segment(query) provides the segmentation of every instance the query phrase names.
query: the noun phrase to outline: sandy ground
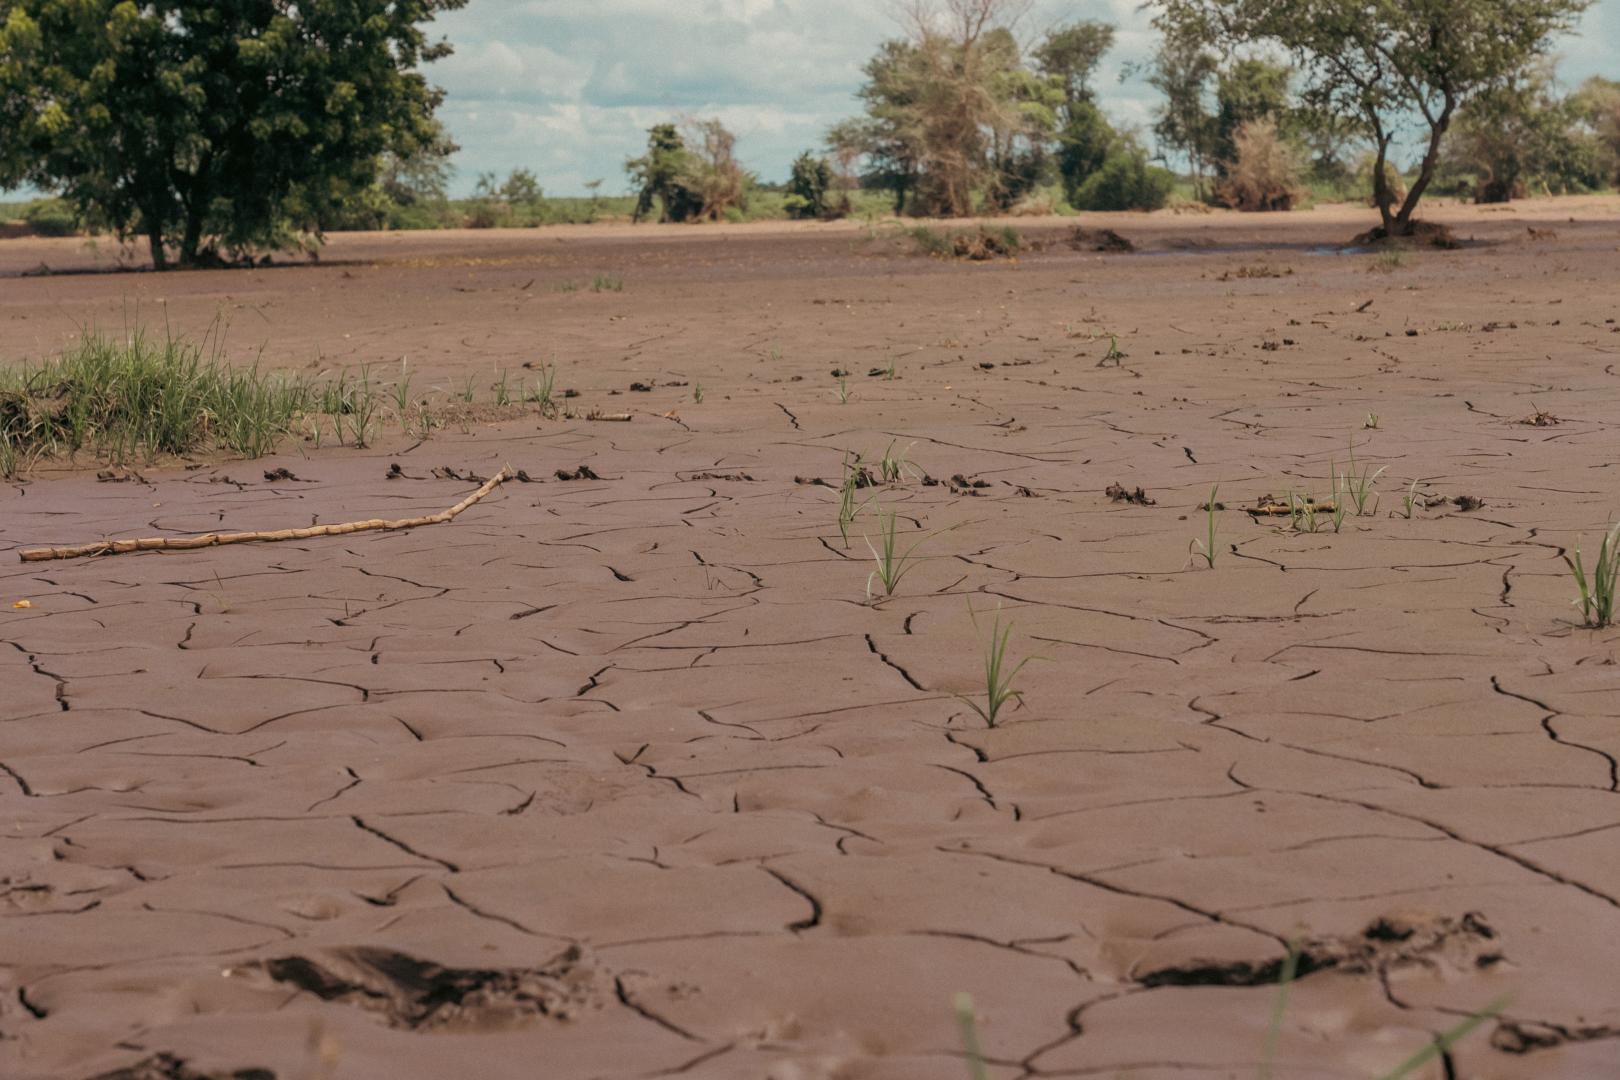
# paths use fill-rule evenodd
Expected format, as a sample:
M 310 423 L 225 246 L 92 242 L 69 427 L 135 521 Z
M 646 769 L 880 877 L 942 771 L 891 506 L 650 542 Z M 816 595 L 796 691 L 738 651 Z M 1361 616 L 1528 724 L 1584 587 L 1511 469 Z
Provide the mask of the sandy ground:
M 1499 997 L 1504 1011 L 1417 1075 L 1486 1078 L 1613 1077 L 1620 1040 L 1620 632 L 1578 629 L 1560 554 L 1620 511 L 1620 199 L 1435 210 L 1476 244 L 1389 268 L 1334 247 L 1367 223 L 1359 211 L 1105 219 L 1144 249 L 1107 257 L 1056 245 L 1011 264 L 959 265 L 901 256 L 854 225 L 334 237 L 320 264 L 222 273 L 0 276 L 0 357 L 48 353 L 82 326 L 228 327 L 233 356 L 311 370 L 364 362 L 439 387 L 554 360 L 578 408 L 633 412 L 629 424 L 527 418 L 363 450 L 288 448 L 275 460 L 150 468 L 125 484 L 69 472 L 0 491 L 0 1076 L 34 1078 L 624 1078 L 923 1080 L 966 1075 L 950 997 L 971 992 L 992 1076 L 1254 1077 L 1261 1070 L 1280 963 L 1291 940 L 1304 950 L 1275 1049 L 1275 1077 L 1375 1078 Z M 508 462 L 528 472 L 447 527 L 306 542 L 26 566 L 9 553 L 30 544 L 424 514 L 452 504 L 484 476 Z M 891 443 L 931 478 L 871 490 L 917 557 L 892 599 L 866 603 L 874 507 L 840 540 L 834 489 L 846 450 L 878 457 Z M 1301 535 L 1239 511 L 1266 493 L 1327 491 L 1354 444 L 1357 469 L 1385 467 L 1376 509 Z M 998 606 L 1026 696 L 991 729 L 969 708 Z M 110 266 L 75 241 L 0 242 L 0 273 Z M 1223 503 L 1213 570 L 1188 559 L 1213 484 Z M 1426 493 L 1484 500 L 1398 513 L 1412 480 Z M 621 275 L 623 292 L 559 291 L 601 273 Z M 1110 502 L 1116 481 L 1157 503 Z M 555 480 L 583 464 L 601 479 Z

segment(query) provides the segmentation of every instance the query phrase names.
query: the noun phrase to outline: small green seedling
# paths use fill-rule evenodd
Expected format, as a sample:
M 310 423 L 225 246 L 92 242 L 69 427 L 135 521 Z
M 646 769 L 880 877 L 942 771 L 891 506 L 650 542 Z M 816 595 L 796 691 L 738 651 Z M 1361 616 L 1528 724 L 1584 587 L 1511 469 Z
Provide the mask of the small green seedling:
M 474 402 L 475 398 L 475 384 L 476 376 L 468 375 L 464 381 L 459 394 L 462 401 L 469 404 Z
M 978 1035 L 974 1006 L 971 996 L 965 992 L 958 992 L 953 999 L 953 1006 L 959 1029 L 970 1080 L 990 1080 Z
M 348 410 L 355 449 L 359 449 L 367 447 L 370 429 L 378 408 L 377 391 L 368 366 L 362 365 L 361 376 L 348 403 Z
M 1416 508 L 1422 505 L 1422 498 L 1417 491 L 1418 482 L 1415 478 L 1402 498 L 1403 510 L 1403 517 L 1408 520 L 1412 520 Z
M 1368 465 L 1357 472 L 1353 443 L 1350 448 L 1350 459 L 1348 470 L 1341 479 L 1343 494 L 1355 504 L 1357 516 L 1365 516 L 1370 513 L 1376 513 L 1378 502 L 1375 492 L 1376 480 L 1386 471 L 1387 466 L 1380 467 L 1374 471 Z M 1366 509 L 1370 500 L 1372 504 L 1372 510 Z M 1335 498 L 1339 493 L 1339 489 L 1335 488 Z
M 1217 504 L 1218 483 L 1211 488 L 1208 501 L 1205 507 L 1207 514 L 1206 535 L 1204 539 L 1195 539 L 1190 542 L 1189 549 L 1193 558 L 1203 559 L 1210 570 L 1215 566 L 1215 554 L 1217 525 L 1215 516 Z
M 913 568 L 912 555 L 927 538 L 926 536 L 902 552 L 898 543 L 897 514 L 892 511 L 886 513 L 878 508 L 880 547 L 874 545 L 869 537 L 865 540 L 877 566 L 869 575 L 866 587 L 867 600 L 872 599 L 874 582 L 881 583 L 884 596 L 892 596 L 903 578 Z
M 1340 494 L 1341 484 L 1347 482 L 1347 478 L 1336 475 L 1334 463 L 1330 460 L 1329 464 L 1330 480 L 1330 489 L 1333 493 L 1332 505 L 1330 517 L 1334 532 L 1338 533 L 1342 531 L 1342 524 L 1347 511 L 1347 505 L 1350 500 Z
M 915 472 L 909 461 L 908 455 L 911 446 L 915 446 L 915 441 L 899 454 L 895 454 L 896 441 L 892 441 L 879 462 L 879 474 L 884 483 L 889 484 L 904 483 L 908 471 Z
M 702 404 L 704 399 L 704 389 L 700 381 L 694 383 L 693 392 L 693 399 L 695 404 Z
M 1589 578 L 1584 564 L 1578 539 L 1571 554 L 1566 554 L 1564 558 L 1580 594 L 1573 604 L 1581 609 L 1585 626 L 1596 629 L 1607 627 L 1613 620 L 1617 582 L 1620 578 L 1620 523 L 1616 523 L 1602 538 L 1596 560 Z
M 856 491 L 865 484 L 866 474 L 862 455 L 858 453 L 852 454 L 846 451 L 843 463 L 843 476 L 840 488 L 840 504 L 838 520 L 840 533 L 845 547 L 849 546 L 848 530 L 858 514 L 863 504 L 857 502 Z
M 838 381 L 838 387 L 837 391 L 840 404 L 847 404 L 849 394 L 848 389 L 847 378 L 841 376 Z
M 1291 527 L 1298 532 L 1317 533 L 1324 524 L 1318 520 L 1318 509 L 1314 499 L 1291 492 L 1287 495 L 1290 511 Z
M 1003 627 L 998 606 L 985 654 L 984 668 L 986 700 L 984 706 L 963 696 L 957 695 L 985 721 L 987 727 L 994 728 L 1001 710 L 1010 700 L 1023 701 L 1023 691 L 1012 688 L 1014 681 L 1023 668 L 1036 657 L 1026 657 L 1009 668 L 1007 654 L 1012 628 L 1010 623 Z M 977 618 L 970 605 L 970 616 L 977 627 Z
M 1110 345 L 1108 350 L 1097 366 L 1101 367 L 1110 365 L 1121 366 L 1122 360 L 1128 356 L 1119 348 L 1117 335 L 1109 334 Z
M 509 384 L 509 371 L 504 367 L 499 370 L 499 377 L 492 387 L 496 406 L 508 406 L 511 400 Z
M 1370 430 L 1375 430 L 1379 428 L 1380 418 L 1378 414 L 1372 412 L 1368 412 L 1364 422 L 1364 428 Z
M 411 395 L 410 388 L 412 380 L 412 376 L 409 372 L 404 370 L 404 363 L 402 360 L 402 378 L 395 383 L 393 390 L 394 400 L 396 408 L 396 417 L 403 423 L 407 415 L 411 401 Z
M 555 391 L 556 367 L 554 362 L 540 368 L 535 387 L 528 395 L 528 400 L 536 404 L 543 417 L 554 417 L 557 411 L 554 395 Z

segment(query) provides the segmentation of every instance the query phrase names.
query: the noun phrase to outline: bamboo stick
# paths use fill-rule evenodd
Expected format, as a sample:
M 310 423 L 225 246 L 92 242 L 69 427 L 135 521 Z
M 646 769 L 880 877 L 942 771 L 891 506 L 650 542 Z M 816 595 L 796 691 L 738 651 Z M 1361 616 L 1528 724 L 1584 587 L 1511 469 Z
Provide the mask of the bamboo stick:
M 20 559 L 25 562 L 53 560 L 157 550 L 194 550 L 208 547 L 251 542 L 273 542 L 350 534 L 363 531 L 382 530 L 391 531 L 447 523 L 494 491 L 498 486 L 515 475 L 510 466 L 506 466 L 472 493 L 447 510 L 421 517 L 392 520 L 378 519 L 268 531 L 213 533 L 184 537 L 166 537 L 102 541 L 72 546 L 27 548 L 19 550 Z

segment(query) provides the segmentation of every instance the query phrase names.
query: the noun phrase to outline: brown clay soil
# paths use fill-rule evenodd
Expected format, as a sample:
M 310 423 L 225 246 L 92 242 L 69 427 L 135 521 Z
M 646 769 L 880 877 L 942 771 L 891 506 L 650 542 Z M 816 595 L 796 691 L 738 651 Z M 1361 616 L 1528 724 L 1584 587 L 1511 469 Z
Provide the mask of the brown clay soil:
M 117 253 L 65 240 L 0 242 L 0 356 L 48 353 L 81 326 L 228 327 L 233 356 L 310 370 L 366 362 L 430 388 L 555 360 L 576 409 L 632 412 L 628 424 L 527 417 L 449 426 L 418 446 L 393 433 L 375 449 L 288 447 L 273 461 L 157 464 L 122 484 L 61 470 L 0 490 L 0 1076 L 35 1078 L 626 1078 L 930 1080 L 966 1076 L 951 995 L 971 992 L 991 1076 L 1255 1077 L 1289 941 L 1303 952 L 1275 1049 L 1274 1077 L 1375 1078 L 1498 997 L 1504 1011 L 1416 1075 L 1491 1078 L 1613 1077 L 1620 1059 L 1620 632 L 1579 629 L 1561 556 L 1582 535 L 1589 555 L 1620 499 L 1620 199 L 1594 198 L 1432 211 L 1472 244 L 1410 254 L 1399 267 L 1333 248 L 1369 224 L 1365 210 L 1099 218 L 1141 249 L 1127 256 L 1050 246 L 1018 261 L 971 265 L 919 259 L 855 225 L 334 236 L 320 264 L 174 274 L 22 272 L 111 269 Z M 508 462 L 528 473 L 447 526 L 282 544 L 22 565 L 17 546 L 426 514 L 455 503 L 473 484 Z M 891 443 L 931 478 L 868 489 L 917 553 L 893 598 L 866 603 L 874 507 L 840 540 L 835 487 L 846 451 L 878 457 Z M 1357 469 L 1384 467 L 1376 508 L 1312 535 L 1242 513 L 1264 494 L 1326 493 L 1354 443 Z M 981 698 L 983 645 L 999 606 L 1024 692 L 991 730 L 957 695 Z M 1212 571 L 1188 558 L 1218 481 L 1218 555 Z M 1399 512 L 1411 480 L 1427 495 L 1483 499 Z M 623 292 L 590 292 L 596 273 L 622 276 Z M 1153 503 L 1108 499 L 1115 483 Z

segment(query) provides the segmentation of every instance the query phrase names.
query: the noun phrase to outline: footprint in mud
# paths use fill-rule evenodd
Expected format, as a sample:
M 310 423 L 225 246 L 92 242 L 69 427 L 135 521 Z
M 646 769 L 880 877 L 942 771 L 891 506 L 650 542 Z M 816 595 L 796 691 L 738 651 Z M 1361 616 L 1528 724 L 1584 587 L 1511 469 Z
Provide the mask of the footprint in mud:
M 451 968 L 386 949 L 369 947 L 329 950 L 321 961 L 298 955 L 264 961 L 258 966 L 274 980 L 298 987 L 324 1000 L 348 1003 L 380 1015 L 391 1027 L 415 1031 L 483 1029 L 506 1026 L 539 1016 L 564 1022 L 602 1004 L 605 978 L 573 945 L 540 968 L 492 969 Z
M 96 1075 L 89 1080 L 276 1080 L 276 1074 L 269 1070 L 258 1068 L 247 1068 L 229 1071 L 206 1072 L 191 1068 L 185 1060 L 168 1053 L 160 1053 L 141 1060 L 133 1065 Z
M 1470 912 L 1458 917 L 1401 914 L 1377 918 L 1358 935 L 1340 938 L 1306 939 L 1300 947 L 1295 978 L 1329 969 L 1348 974 L 1377 974 L 1384 976 L 1395 970 L 1421 968 L 1442 976 L 1490 967 L 1504 960 L 1496 932 L 1478 913 Z M 1279 957 L 1267 961 L 1215 963 L 1195 961 L 1142 974 L 1136 980 L 1144 986 L 1255 986 L 1277 983 L 1285 961 Z

